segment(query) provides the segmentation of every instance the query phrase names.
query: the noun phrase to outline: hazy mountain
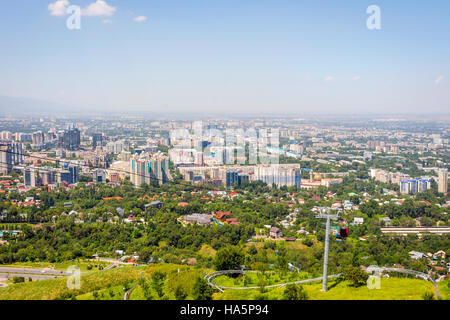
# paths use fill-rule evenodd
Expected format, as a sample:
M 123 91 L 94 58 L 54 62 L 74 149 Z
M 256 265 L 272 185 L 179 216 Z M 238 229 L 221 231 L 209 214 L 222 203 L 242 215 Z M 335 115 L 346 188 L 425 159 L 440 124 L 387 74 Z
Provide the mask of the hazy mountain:
M 73 112 L 80 111 L 80 109 L 62 104 L 35 99 L 4 96 L 0 96 L 0 115 L 10 115 L 33 114 L 41 115 L 44 114 L 60 114 L 69 113 Z

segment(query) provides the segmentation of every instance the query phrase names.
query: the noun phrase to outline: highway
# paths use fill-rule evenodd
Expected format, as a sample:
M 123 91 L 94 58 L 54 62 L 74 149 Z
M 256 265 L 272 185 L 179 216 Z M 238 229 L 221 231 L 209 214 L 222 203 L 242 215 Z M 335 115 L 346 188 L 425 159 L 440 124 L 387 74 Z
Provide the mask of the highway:
M 9 279 L 7 280 L 11 279 L 16 276 L 17 277 L 24 277 L 26 281 L 30 278 L 34 281 L 39 280 L 46 280 L 51 279 L 60 278 L 60 276 L 52 275 L 40 275 L 30 274 L 10 273 L 0 273 L 0 280 Z
M 53 270 L 47 268 L 41 269 L 37 268 L 15 267 L 0 267 L 0 274 L 24 274 L 28 275 L 29 274 L 40 275 L 65 276 L 73 274 L 65 271 Z
M 14 277 L 23 277 L 27 282 L 30 278 L 34 281 L 51 279 L 60 278 L 60 277 L 72 275 L 73 274 L 65 271 L 54 270 L 47 268 L 37 268 L 15 267 L 0 267 L 0 281 L 10 280 Z M 7 284 L 3 283 L 2 286 L 7 286 Z

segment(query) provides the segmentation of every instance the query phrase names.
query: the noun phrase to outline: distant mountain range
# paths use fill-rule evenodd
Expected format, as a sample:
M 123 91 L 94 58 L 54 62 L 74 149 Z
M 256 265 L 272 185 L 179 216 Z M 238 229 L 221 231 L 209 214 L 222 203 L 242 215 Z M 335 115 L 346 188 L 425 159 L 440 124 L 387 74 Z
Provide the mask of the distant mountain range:
M 49 114 L 59 114 L 75 112 L 79 112 L 80 109 L 62 104 L 35 99 L 25 98 L 21 98 L 5 96 L 0 96 L 0 115 L 4 116 L 7 115 L 38 114 L 36 115 Z

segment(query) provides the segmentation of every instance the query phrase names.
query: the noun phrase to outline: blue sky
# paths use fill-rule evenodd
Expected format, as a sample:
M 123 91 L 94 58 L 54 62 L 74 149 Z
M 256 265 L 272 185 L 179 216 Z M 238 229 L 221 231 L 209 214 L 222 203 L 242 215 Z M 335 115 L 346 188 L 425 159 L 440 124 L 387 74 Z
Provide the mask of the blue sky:
M 101 110 L 228 112 L 347 113 L 449 113 L 450 109 L 450 2 L 446 0 L 434 1 L 296 0 L 144 0 L 64 0 L 82 8 L 81 30 L 67 30 L 66 25 L 67 16 L 52 15 L 49 6 L 57 0 L 33 0 L 29 1 L 2 1 L 0 17 L 0 95 L 44 100 L 79 107 Z M 381 8 L 381 30 L 367 30 L 367 7 L 374 4 Z M 135 17 L 146 17 L 145 21 L 137 22 Z

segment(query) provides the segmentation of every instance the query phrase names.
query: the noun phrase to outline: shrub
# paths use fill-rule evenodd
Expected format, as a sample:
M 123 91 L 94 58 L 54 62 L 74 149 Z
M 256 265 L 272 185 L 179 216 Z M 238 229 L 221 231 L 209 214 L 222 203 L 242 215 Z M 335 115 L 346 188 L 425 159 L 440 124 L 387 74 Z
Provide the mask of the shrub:
M 239 248 L 234 246 L 228 246 L 219 250 L 218 251 L 214 259 L 214 263 L 216 270 L 239 270 L 244 261 L 245 256 Z
M 12 278 L 14 284 L 21 283 L 25 282 L 25 278 L 23 277 L 14 276 L 13 279 Z
M 343 272 L 344 276 L 345 279 L 351 282 L 353 286 L 358 287 L 366 284 L 369 277 L 369 275 L 358 267 L 352 267 L 354 266 L 346 268 L 345 268 Z
M 167 274 L 163 272 L 159 271 L 155 271 L 152 276 L 152 285 L 154 289 L 157 293 L 160 298 L 164 295 L 163 289 L 163 285 L 165 280 L 167 276 Z
M 177 300 L 185 300 L 187 296 L 187 295 L 182 286 L 180 285 L 179 284 L 176 288 L 174 293 L 176 301 Z
M 212 290 L 210 286 L 208 284 L 206 280 L 199 276 L 196 279 L 192 292 L 192 297 L 196 300 L 211 300 L 212 298 Z
M 283 295 L 283 299 L 286 300 L 308 300 L 308 295 L 307 293 L 302 286 L 300 286 L 293 284 L 289 284 L 291 285 L 287 285 L 284 291 Z
M 429 291 L 427 292 L 425 292 L 422 296 L 423 300 L 435 300 L 434 293 L 433 293 Z

